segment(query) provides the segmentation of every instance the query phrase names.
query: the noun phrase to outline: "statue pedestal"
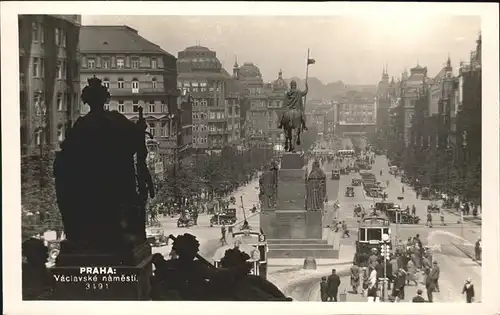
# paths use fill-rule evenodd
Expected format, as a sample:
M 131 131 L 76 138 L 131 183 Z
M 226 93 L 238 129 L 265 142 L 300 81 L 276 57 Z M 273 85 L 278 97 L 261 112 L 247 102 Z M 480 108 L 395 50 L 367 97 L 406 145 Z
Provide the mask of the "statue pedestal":
M 263 210 L 260 214 L 260 226 L 266 235 L 268 240 L 269 248 L 268 258 L 305 258 L 309 257 L 318 258 L 338 258 L 338 250 L 334 251 L 332 246 L 327 241 L 322 239 L 322 231 L 323 233 L 322 221 L 323 211 L 305 211 L 306 193 L 306 173 L 304 169 L 304 159 L 299 153 L 285 153 L 281 164 L 281 168 L 278 172 L 278 181 L 277 204 L 276 210 Z
M 60 300 L 150 300 L 150 278 L 152 274 L 151 257 L 151 248 L 149 244 L 145 243 L 134 248 L 129 254 L 127 263 L 121 263 L 124 256 L 116 254 L 82 253 L 77 251 L 65 252 L 61 247 L 61 252 L 57 259 L 55 267 L 51 271 L 56 281 L 56 285 L 54 295 Z

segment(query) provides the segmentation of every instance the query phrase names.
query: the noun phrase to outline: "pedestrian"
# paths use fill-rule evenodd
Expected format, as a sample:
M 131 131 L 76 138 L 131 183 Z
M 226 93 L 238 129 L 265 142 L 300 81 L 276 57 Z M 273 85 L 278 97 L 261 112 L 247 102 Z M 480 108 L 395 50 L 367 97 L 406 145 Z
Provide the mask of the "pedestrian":
M 379 255 L 378 257 L 378 252 L 377 248 L 372 248 L 371 250 L 372 254 L 369 257 L 369 263 L 374 266 L 378 263 Z
M 336 269 L 332 269 L 332 274 L 328 276 L 327 282 L 328 294 L 328 300 L 331 301 L 337 302 L 338 300 L 337 295 L 338 297 L 338 286 L 339 288 L 341 282 L 340 277 L 336 273 Z
M 401 300 L 401 290 L 403 290 L 405 284 L 406 278 L 406 277 L 401 271 L 401 269 L 400 269 L 396 271 L 394 282 L 393 289 L 391 294 L 395 301 L 397 301 Z
M 425 285 L 427 294 L 428 302 L 433 302 L 433 292 L 435 288 L 434 282 L 431 278 L 430 273 L 430 269 L 426 269 L 425 272 Z
M 362 269 L 362 277 L 363 275 L 362 282 L 362 294 L 365 298 L 367 296 L 369 285 L 369 271 L 368 267 L 364 266 Z
M 388 188 L 390 181 L 389 180 L 386 180 L 386 185 Z
M 479 238 L 475 243 L 475 255 L 476 261 L 481 261 L 482 251 L 482 247 L 481 238 Z
M 328 293 L 328 287 L 327 278 L 328 277 L 324 276 L 321 278 L 320 287 L 320 291 L 321 301 L 324 302 L 328 301 L 328 296 L 327 291 Z
M 417 294 L 412 300 L 413 303 L 419 303 L 426 302 L 424 298 L 422 297 L 423 291 L 420 289 L 418 289 L 417 292 Z
M 427 221 L 426 226 L 429 226 L 427 227 L 432 228 L 432 215 L 430 211 L 428 211 L 427 216 Z
M 368 296 L 369 300 L 371 299 L 375 300 L 377 296 L 377 273 L 376 269 L 372 266 L 370 268 L 369 275 L 369 279 Z
M 430 276 L 432 280 L 434 283 L 434 288 L 436 292 L 440 292 L 439 285 L 440 267 L 439 269 L 438 263 L 437 261 L 433 261 L 433 267 L 430 272 Z
M 342 235 L 343 239 L 345 237 L 349 238 L 350 237 L 349 232 L 347 225 L 348 224 L 344 221 L 342 221 L 343 237 Z
M 443 209 L 440 209 L 440 216 L 441 226 L 445 226 L 446 225 L 444 221 L 445 219 L 444 213 Z
M 408 271 L 406 275 L 406 282 L 409 286 L 410 282 L 414 282 L 416 287 L 418 284 L 418 282 L 416 280 L 416 267 L 414 263 L 410 260 L 407 264 L 407 271 Z
M 471 282 L 471 278 L 468 278 L 465 283 L 462 292 L 462 294 L 466 293 L 466 302 L 468 303 L 472 303 L 474 298 L 475 293 L 474 290 L 474 286 Z
M 351 285 L 354 295 L 358 293 L 358 289 L 360 282 L 360 269 L 356 262 L 350 269 L 351 275 L 350 277 Z
M 403 195 L 404 193 L 404 186 L 403 184 L 401 191 L 402 190 Z
M 224 223 L 221 227 L 221 237 L 220 242 L 224 245 L 228 244 L 227 243 L 226 238 L 226 228 Z
M 412 207 L 411 212 L 412 216 L 416 216 L 416 209 L 415 205 L 412 205 Z

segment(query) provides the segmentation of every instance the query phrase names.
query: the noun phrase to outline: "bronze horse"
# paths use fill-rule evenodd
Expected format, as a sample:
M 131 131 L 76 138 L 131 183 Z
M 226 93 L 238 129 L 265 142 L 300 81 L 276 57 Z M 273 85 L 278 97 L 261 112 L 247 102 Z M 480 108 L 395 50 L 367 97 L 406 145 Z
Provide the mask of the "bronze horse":
M 300 137 L 302 130 L 302 114 L 299 110 L 295 109 L 290 109 L 284 113 L 283 118 L 283 129 L 285 133 L 285 144 L 284 148 L 286 152 L 295 152 L 295 145 L 300 145 L 301 141 L 300 142 Z

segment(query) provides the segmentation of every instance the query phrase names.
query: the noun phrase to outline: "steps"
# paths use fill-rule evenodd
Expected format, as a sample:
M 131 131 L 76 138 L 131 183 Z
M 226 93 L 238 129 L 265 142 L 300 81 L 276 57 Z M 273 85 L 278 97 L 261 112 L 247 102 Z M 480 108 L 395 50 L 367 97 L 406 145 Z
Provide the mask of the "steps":
M 339 255 L 339 251 L 333 249 L 333 246 L 328 244 L 326 240 L 310 239 L 268 239 L 268 246 L 269 250 L 268 254 L 268 258 L 303 258 L 312 257 L 316 259 L 325 258 L 338 259 Z

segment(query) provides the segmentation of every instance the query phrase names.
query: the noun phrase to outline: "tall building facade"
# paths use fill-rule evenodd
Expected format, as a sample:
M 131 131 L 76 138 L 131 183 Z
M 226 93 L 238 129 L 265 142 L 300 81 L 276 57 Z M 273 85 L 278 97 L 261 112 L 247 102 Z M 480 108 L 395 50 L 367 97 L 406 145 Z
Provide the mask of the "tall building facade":
M 109 103 L 104 106 L 109 110 L 115 110 L 123 114 L 131 120 L 137 121 L 139 107 L 143 108 L 148 130 L 158 143 L 158 153 L 166 160 L 173 159 L 178 145 L 179 117 L 176 58 L 156 45 L 138 34 L 137 30 L 127 26 L 82 26 L 80 33 L 81 64 L 80 73 L 81 88 L 87 85 L 87 80 L 94 76 L 98 77 L 109 89 L 111 96 Z M 85 115 L 89 110 L 88 106 L 81 104 L 80 113 Z
M 240 104 L 242 100 L 242 92 L 239 85 L 223 68 L 214 51 L 202 46 L 191 46 L 178 53 L 177 67 L 178 73 L 177 85 L 180 90 L 189 94 L 192 99 L 192 148 L 199 152 L 212 151 L 219 151 L 226 146 L 238 144 L 240 139 Z
M 81 24 L 81 17 L 77 15 L 19 15 L 19 60 L 20 90 L 21 152 L 22 156 L 37 153 L 43 146 L 52 151 L 58 148 L 66 133 L 79 115 L 78 108 L 80 95 L 79 60 L 79 31 Z

